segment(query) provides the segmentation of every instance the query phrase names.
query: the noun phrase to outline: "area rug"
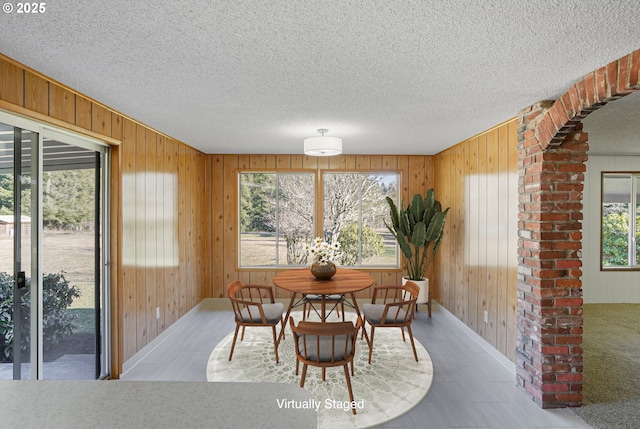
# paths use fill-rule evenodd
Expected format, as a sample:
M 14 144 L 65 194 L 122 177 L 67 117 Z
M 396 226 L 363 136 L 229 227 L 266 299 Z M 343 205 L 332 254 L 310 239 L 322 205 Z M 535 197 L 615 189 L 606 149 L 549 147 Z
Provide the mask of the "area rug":
M 395 418 L 411 409 L 427 394 L 433 380 L 433 368 L 431 359 L 425 348 L 414 338 L 419 362 L 415 362 L 409 340 L 403 343 L 400 329 L 394 328 L 376 329 L 372 363 L 368 364 L 368 347 L 364 339 L 359 339 L 356 347 L 355 374 L 351 379 L 357 414 L 353 415 L 348 407 L 349 400 L 343 367 L 327 368 L 325 381 L 321 381 L 321 369 L 309 366 L 304 387 L 316 397 L 314 405 L 318 410 L 318 428 L 362 428 L 377 425 Z M 233 360 L 229 363 L 228 358 L 233 337 L 233 332 L 224 338 L 212 351 L 207 366 L 207 380 L 222 382 L 277 382 L 299 384 L 301 375 L 295 375 L 295 354 L 291 329 L 287 326 L 285 331 L 286 337 L 279 347 L 280 363 L 275 364 L 271 328 L 247 328 L 243 342 L 238 338 L 234 352 Z M 296 323 L 302 318 L 302 312 L 293 312 L 292 316 Z M 286 406 L 285 402 L 275 403 L 274 407 Z M 354 314 L 347 313 L 348 319 L 354 320 Z

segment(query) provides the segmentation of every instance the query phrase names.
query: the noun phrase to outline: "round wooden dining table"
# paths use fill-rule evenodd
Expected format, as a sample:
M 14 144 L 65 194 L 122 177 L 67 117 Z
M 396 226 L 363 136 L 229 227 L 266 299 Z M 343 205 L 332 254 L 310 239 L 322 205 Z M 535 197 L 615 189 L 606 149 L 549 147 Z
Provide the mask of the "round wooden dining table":
M 336 273 L 331 279 L 325 280 L 318 280 L 311 273 L 309 268 L 287 270 L 277 274 L 272 280 L 277 287 L 292 293 L 291 298 L 284 321 L 286 326 L 292 308 L 295 307 L 296 297 L 300 294 L 304 300 L 305 294 L 312 294 L 320 296 L 321 302 L 321 309 L 320 316 L 323 323 L 326 319 L 326 297 L 330 295 L 340 295 L 344 298 L 349 297 L 352 305 L 357 315 L 361 316 L 355 296 L 355 293 L 365 290 L 374 284 L 374 278 L 366 273 L 357 270 L 338 267 Z

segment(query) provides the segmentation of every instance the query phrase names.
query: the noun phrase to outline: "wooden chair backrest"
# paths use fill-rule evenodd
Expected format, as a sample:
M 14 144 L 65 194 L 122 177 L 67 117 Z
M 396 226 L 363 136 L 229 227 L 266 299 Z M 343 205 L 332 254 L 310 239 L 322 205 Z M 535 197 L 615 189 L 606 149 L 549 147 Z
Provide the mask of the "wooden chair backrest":
M 355 325 L 351 322 L 318 322 L 300 321 L 296 327 L 293 318 L 290 318 L 290 325 L 294 335 L 294 340 L 296 352 L 299 359 L 309 364 L 322 367 L 343 365 L 353 359 L 355 352 L 357 338 L 357 334 L 362 324 L 362 320 L 359 316 Z M 321 351 L 321 338 L 331 338 L 330 344 L 331 350 L 331 361 L 320 361 Z M 316 360 L 307 359 L 309 355 L 308 350 L 315 345 L 316 355 Z M 303 338 L 302 345 L 303 349 L 301 349 L 297 340 L 301 337 Z M 336 359 L 336 356 L 342 356 L 342 359 Z M 343 339 L 336 338 L 344 335 Z

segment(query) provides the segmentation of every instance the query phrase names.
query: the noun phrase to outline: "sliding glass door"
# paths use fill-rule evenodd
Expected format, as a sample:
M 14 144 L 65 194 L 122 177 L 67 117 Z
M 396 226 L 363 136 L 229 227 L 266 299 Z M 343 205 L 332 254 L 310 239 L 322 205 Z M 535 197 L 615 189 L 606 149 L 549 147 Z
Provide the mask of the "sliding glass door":
M 38 135 L 30 131 L 0 123 L 0 158 L 1 162 L 0 175 L 0 379 L 20 379 L 31 378 L 34 367 L 30 364 L 36 357 L 37 347 L 32 347 L 34 337 L 31 327 L 36 326 L 31 323 L 38 307 L 32 304 L 33 291 L 31 278 L 37 278 L 39 266 L 37 251 L 37 228 L 33 234 L 31 221 L 37 221 L 37 205 L 32 203 L 37 200 L 37 152 Z
M 108 354 L 106 349 L 108 320 L 104 313 L 108 305 L 106 290 L 106 252 L 105 233 L 107 148 L 88 139 L 19 119 L 0 117 L 0 159 L 0 379 L 94 379 L 106 375 Z

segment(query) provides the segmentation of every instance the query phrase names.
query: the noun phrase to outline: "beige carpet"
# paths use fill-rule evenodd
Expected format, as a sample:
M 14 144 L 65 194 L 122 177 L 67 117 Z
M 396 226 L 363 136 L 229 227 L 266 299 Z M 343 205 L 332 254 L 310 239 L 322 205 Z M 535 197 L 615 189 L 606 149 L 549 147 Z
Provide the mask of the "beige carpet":
M 583 338 L 584 378 L 583 387 L 584 403 L 583 407 L 575 409 L 576 413 L 595 428 L 610 429 L 626 428 L 637 429 L 640 425 L 640 304 L 585 304 L 584 309 L 584 331 Z
M 415 362 L 409 341 L 403 343 L 400 329 L 376 329 L 373 359 L 371 365 L 367 364 L 368 350 L 365 340 L 358 340 L 355 361 L 355 374 L 352 378 L 354 398 L 361 406 L 354 417 L 349 409 L 341 409 L 340 405 L 349 400 L 342 367 L 327 369 L 327 380 L 322 382 L 319 368 L 309 367 L 304 388 L 313 393 L 318 403 L 318 428 L 360 428 L 374 426 L 397 417 L 412 408 L 427 394 L 433 379 L 432 362 L 426 349 L 416 340 L 416 348 L 420 362 Z M 287 337 L 279 347 L 280 363 L 276 365 L 270 328 L 247 328 L 243 342 L 237 341 L 232 362 L 228 361 L 233 332 L 224 338 L 212 352 L 207 365 L 207 381 L 228 381 L 281 382 L 299 384 L 300 376 L 295 376 L 295 353 L 290 329 L 285 330 Z M 297 323 L 301 318 L 301 312 L 293 312 L 292 316 Z

